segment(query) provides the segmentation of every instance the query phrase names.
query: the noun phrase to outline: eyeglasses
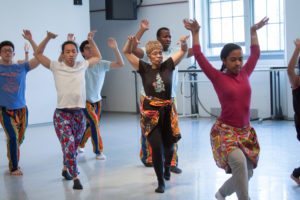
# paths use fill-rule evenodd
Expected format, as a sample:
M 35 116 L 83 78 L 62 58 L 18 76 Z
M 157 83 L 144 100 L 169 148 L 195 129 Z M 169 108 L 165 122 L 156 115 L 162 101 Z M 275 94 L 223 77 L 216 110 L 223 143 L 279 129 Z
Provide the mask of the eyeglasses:
M 13 49 L 9 48 L 8 49 L 4 48 L 3 49 L 2 47 L 1 52 L 6 53 L 13 53 L 14 52 Z

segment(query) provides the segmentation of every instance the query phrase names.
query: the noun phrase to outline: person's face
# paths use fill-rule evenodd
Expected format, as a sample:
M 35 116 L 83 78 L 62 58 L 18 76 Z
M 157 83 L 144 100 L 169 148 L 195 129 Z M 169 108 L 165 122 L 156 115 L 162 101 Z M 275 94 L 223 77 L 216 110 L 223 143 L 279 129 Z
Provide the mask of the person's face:
M 159 66 L 162 62 L 163 58 L 162 54 L 162 50 L 160 49 L 156 49 L 152 51 L 149 55 L 149 59 L 153 65 Z
M 160 32 L 160 36 L 156 39 L 162 44 L 163 48 L 164 51 L 168 50 L 169 46 L 170 48 L 171 40 L 171 36 L 170 31 L 167 30 L 163 30 Z
M 11 63 L 15 54 L 13 48 L 10 46 L 3 46 L 1 49 L 0 53 L 0 57 L 1 57 L 3 62 L 7 63 Z
M 88 44 L 84 46 L 83 51 L 84 52 L 81 52 L 83 57 L 86 59 L 88 59 L 92 57 L 91 48 L 89 44 Z
M 238 49 L 237 49 L 230 52 L 226 59 L 223 59 L 223 63 L 226 67 L 227 71 L 233 74 L 238 74 L 242 68 L 243 62 L 242 50 Z
M 62 52 L 62 56 L 65 63 L 69 66 L 73 66 L 75 63 L 76 58 L 78 53 L 75 45 L 71 44 L 66 44 L 64 48 L 64 51 Z

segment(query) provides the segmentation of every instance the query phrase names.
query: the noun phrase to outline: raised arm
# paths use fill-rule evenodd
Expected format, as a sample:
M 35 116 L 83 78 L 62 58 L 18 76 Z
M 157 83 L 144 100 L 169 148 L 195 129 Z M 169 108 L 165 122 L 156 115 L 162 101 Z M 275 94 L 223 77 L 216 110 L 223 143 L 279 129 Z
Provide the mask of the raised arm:
M 50 40 L 56 38 L 57 36 L 57 35 L 51 32 L 48 32 L 47 30 L 47 36 L 45 38 L 39 45 L 35 51 L 35 56 L 39 61 L 42 65 L 49 69 L 50 67 L 50 63 L 51 63 L 50 59 L 43 54 L 44 50 L 46 46 Z
M 119 50 L 118 47 L 117 41 L 113 38 L 109 37 L 107 43 L 108 41 L 108 47 L 110 47 L 113 51 L 115 56 L 115 60 L 111 63 L 110 67 L 115 68 L 119 68 L 123 66 L 124 66 L 124 62 Z
M 29 49 L 30 47 L 28 43 L 26 41 L 24 45 L 24 50 L 25 56 L 23 60 L 18 60 L 17 63 L 20 64 L 26 62 L 30 61 L 29 60 Z
M 123 52 L 126 58 L 135 70 L 138 70 L 139 68 L 139 58 L 135 55 L 132 53 L 132 46 L 134 42 L 134 40 L 138 40 L 134 37 L 136 36 L 128 36 L 128 39 L 125 44 L 123 48 Z
M 144 52 L 141 48 L 137 47 L 140 40 L 145 32 L 149 30 L 149 21 L 145 19 L 142 19 L 140 23 L 140 27 L 138 31 L 135 35 L 136 40 L 133 41 L 132 53 L 138 57 L 139 58 L 143 58 L 144 56 Z
M 269 18 L 267 17 L 265 17 L 257 23 L 252 26 L 250 31 L 251 37 L 251 45 L 259 45 L 259 43 L 257 35 L 257 30 L 261 29 L 261 28 L 267 24 L 268 24 Z
M 99 62 L 102 57 L 100 52 L 94 40 L 94 36 L 96 32 L 97 31 L 92 31 L 88 33 L 88 37 L 87 39 L 90 45 L 91 51 L 91 53 L 92 57 L 87 60 L 89 62 L 89 66 L 91 66 Z
M 259 58 L 260 54 L 259 43 L 257 34 L 257 30 L 261 29 L 263 27 L 268 24 L 269 17 L 265 17 L 262 19 L 257 23 L 252 26 L 251 26 L 250 30 L 251 40 L 250 55 L 245 64 L 243 68 L 247 73 L 249 77 L 250 76 L 254 69 Z
M 200 44 L 199 37 L 200 26 L 196 20 L 186 19 L 184 19 L 183 22 L 186 29 L 191 31 L 192 37 L 193 49 L 193 53 L 196 60 L 200 67 L 206 75 L 210 80 L 217 79 L 215 78 L 221 74 L 221 73 L 211 65 L 207 59 L 204 55 L 201 50 Z
M 32 35 L 30 31 L 31 30 L 23 30 L 23 34 L 22 35 L 24 38 L 25 39 L 30 43 L 34 51 L 37 49 L 37 45 L 36 44 L 33 40 Z M 29 63 L 30 70 L 31 69 L 33 69 L 37 67 L 40 63 L 35 57 L 33 58 L 28 61 Z M 25 55 L 27 50 L 27 60 L 28 58 L 28 49 L 26 50 L 27 47 L 25 45 L 24 49 L 25 47 Z M 25 56 L 25 60 L 26 62 L 26 58 Z
M 187 43 L 186 40 L 187 40 L 189 36 L 181 36 L 180 40 L 180 44 L 181 46 L 180 50 L 172 55 L 171 57 L 173 61 L 175 66 L 180 62 L 185 55 L 188 49 L 187 47 Z
M 287 71 L 289 80 L 292 88 L 294 89 L 300 86 L 300 78 L 295 72 L 295 66 L 297 66 L 297 61 L 299 56 L 300 50 L 300 38 L 298 38 L 294 41 L 295 47 L 295 48 L 291 58 L 289 62 Z

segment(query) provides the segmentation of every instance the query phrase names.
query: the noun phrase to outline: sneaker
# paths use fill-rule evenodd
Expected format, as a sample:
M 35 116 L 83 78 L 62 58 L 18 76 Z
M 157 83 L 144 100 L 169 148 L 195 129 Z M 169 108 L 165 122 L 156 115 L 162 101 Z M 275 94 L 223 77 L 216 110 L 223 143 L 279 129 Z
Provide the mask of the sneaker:
M 106 156 L 102 153 L 98 154 L 96 154 L 96 159 L 99 160 L 106 160 Z
M 294 176 L 293 175 L 292 173 L 291 176 L 290 176 L 292 180 L 294 180 L 298 185 L 299 187 L 300 185 L 300 179 Z
M 171 166 L 170 171 L 177 174 L 181 174 L 182 172 L 182 170 L 176 166 Z
M 218 200 L 225 200 L 225 196 L 224 198 L 219 191 L 215 194 L 215 198 Z
M 84 151 L 84 148 L 78 147 L 77 151 L 79 152 L 77 153 L 84 153 L 85 149 Z

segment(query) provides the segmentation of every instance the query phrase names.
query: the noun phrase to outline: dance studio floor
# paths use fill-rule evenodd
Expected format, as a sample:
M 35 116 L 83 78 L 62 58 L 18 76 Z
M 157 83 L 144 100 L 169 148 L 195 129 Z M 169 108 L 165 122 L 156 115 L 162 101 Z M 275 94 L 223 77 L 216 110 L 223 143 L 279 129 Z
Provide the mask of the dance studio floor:
M 140 136 L 138 115 L 131 114 L 104 113 L 101 128 L 107 160 L 103 161 L 96 160 L 92 150 L 92 146 L 89 140 L 84 153 L 79 155 L 79 162 L 80 178 L 84 188 L 81 192 L 72 190 L 72 181 L 64 181 L 61 176 L 62 162 L 62 155 L 59 143 L 52 125 L 32 126 L 27 129 L 25 140 L 21 148 L 21 158 L 20 165 L 24 173 L 23 177 L 12 177 L 8 175 L 8 162 L 6 156 L 6 145 L 4 133 L 0 129 L 0 200 L 81 200 L 214 200 L 214 194 L 220 186 L 229 176 L 216 166 L 213 160 L 209 140 L 209 131 L 215 119 L 203 118 L 180 118 L 180 123 L 182 138 L 179 143 L 179 166 L 184 170 L 182 174 L 172 174 L 170 182 L 166 182 L 166 189 L 164 194 L 158 194 L 154 192 L 157 184 L 153 168 L 144 168 L 139 159 L 139 140 Z M 300 144 L 297 140 L 293 121 L 263 121 L 262 123 L 252 122 L 257 132 L 261 147 L 261 154 L 258 168 L 254 171 L 254 175 L 250 182 L 250 194 L 251 200 L 300 200 L 300 188 L 289 178 L 294 167 L 300 166 Z M 237 200 L 236 194 L 232 194 L 227 200 Z

